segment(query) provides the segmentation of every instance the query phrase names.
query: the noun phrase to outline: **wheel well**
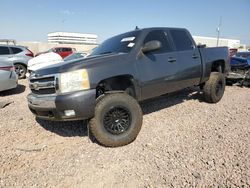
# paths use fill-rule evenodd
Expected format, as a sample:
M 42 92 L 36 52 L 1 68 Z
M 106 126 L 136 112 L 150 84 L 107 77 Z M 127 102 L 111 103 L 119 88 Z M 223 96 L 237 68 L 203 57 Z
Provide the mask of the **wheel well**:
M 118 76 L 112 77 L 101 81 L 96 88 L 96 98 L 97 98 L 103 94 L 108 93 L 112 91 L 124 91 L 129 88 L 130 88 L 127 93 L 135 98 L 136 98 L 136 96 L 133 76 L 129 75 L 122 75 Z
M 212 63 L 211 72 L 219 72 L 224 73 L 225 71 L 225 61 L 223 60 L 219 60 L 217 61 L 216 61 Z

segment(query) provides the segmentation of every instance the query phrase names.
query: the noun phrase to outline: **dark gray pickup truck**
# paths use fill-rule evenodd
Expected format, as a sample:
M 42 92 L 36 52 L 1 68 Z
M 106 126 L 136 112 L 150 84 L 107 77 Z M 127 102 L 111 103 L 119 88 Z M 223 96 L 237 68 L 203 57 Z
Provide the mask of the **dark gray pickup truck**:
M 125 145 L 131 142 L 137 137 L 142 125 L 142 112 L 138 102 L 147 99 L 151 98 L 192 86 L 199 86 L 203 90 L 204 100 L 210 103 L 216 103 L 222 98 L 225 87 L 225 75 L 229 69 L 229 59 L 227 47 L 207 48 L 197 46 L 189 32 L 185 29 L 173 28 L 146 28 L 136 30 L 115 36 L 107 40 L 97 47 L 89 57 L 77 60 L 51 66 L 38 70 L 32 74 L 29 79 L 31 92 L 28 96 L 28 105 L 30 109 L 37 117 L 50 120 L 60 120 L 58 121 L 89 119 L 89 124 L 91 132 L 102 145 L 113 147 Z

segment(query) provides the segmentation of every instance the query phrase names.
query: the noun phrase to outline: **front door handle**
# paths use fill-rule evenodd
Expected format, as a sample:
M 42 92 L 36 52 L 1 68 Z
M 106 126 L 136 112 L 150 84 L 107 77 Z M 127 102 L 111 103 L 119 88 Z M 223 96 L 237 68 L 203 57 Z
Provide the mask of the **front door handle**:
M 199 57 L 199 56 L 195 54 L 191 57 L 194 59 L 200 58 Z
M 176 59 L 174 58 L 169 58 L 168 61 L 170 63 L 175 63 L 176 61 Z

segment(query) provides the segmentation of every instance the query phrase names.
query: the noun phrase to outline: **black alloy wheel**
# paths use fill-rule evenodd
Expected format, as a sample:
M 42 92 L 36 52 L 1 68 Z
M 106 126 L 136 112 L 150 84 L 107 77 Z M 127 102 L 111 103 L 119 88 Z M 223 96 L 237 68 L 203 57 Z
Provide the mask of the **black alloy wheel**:
M 112 134 L 118 135 L 123 133 L 129 129 L 131 125 L 131 115 L 129 111 L 129 110 L 124 107 L 120 106 L 115 106 L 117 107 L 112 107 L 109 111 L 105 113 L 103 121 L 103 124 L 106 130 Z

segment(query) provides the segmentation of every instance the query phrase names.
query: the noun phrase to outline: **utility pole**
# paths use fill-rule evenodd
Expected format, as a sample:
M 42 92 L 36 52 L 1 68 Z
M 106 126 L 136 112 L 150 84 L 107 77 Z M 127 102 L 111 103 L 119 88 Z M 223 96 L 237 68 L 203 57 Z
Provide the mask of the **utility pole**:
M 222 18 L 220 15 L 219 25 L 217 29 L 217 48 L 219 44 L 220 33 L 220 30 L 222 22 Z

